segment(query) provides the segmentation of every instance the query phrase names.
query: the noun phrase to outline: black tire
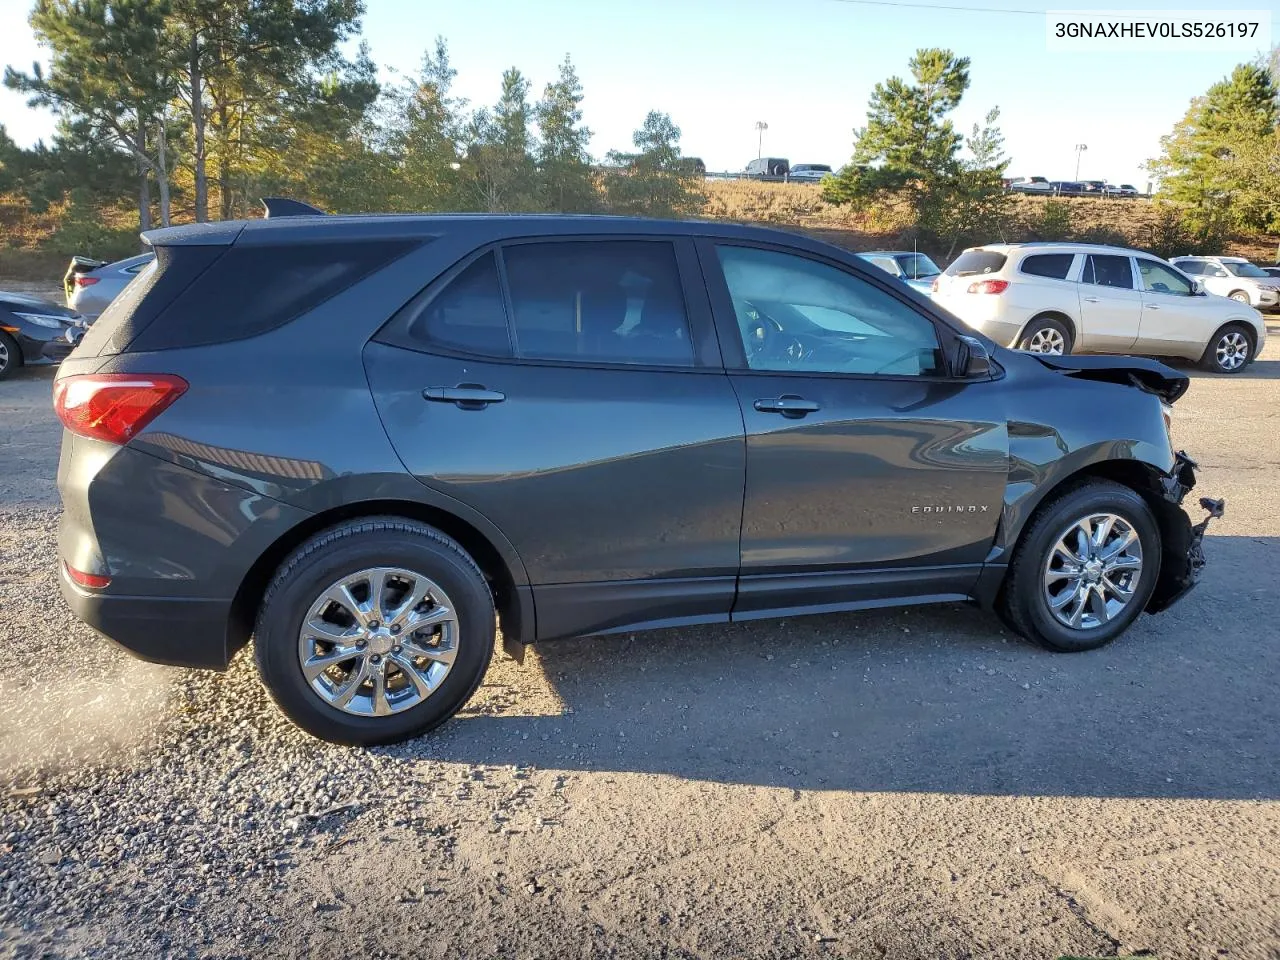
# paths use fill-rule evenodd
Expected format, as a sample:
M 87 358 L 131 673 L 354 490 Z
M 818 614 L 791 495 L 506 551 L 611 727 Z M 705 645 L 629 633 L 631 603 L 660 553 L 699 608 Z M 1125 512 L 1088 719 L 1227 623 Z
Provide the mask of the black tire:
M 399 517 L 377 517 L 352 521 L 327 530 L 305 542 L 283 562 L 268 587 L 258 614 L 254 637 L 255 657 L 261 678 L 275 702 L 288 718 L 311 735 L 334 743 L 364 746 L 393 743 L 416 738 L 449 719 L 467 702 L 481 683 L 494 649 L 495 613 L 492 596 L 481 570 L 458 543 L 430 526 Z M 416 705 L 386 716 L 356 716 L 328 703 L 306 681 L 299 657 L 299 636 L 303 618 L 321 593 L 342 577 L 368 568 L 397 566 L 425 576 L 440 586 L 452 602 L 458 618 L 458 653 L 450 669 L 436 689 Z
M 1238 374 L 1245 370 L 1254 359 L 1257 347 L 1253 331 L 1242 323 L 1229 323 L 1217 331 L 1210 339 L 1200 360 L 1200 365 L 1208 371 L 1226 375 Z M 1229 339 L 1242 336 L 1245 342 L 1247 351 L 1242 361 L 1233 366 L 1224 366 L 1226 354 L 1220 355 L 1219 351 L 1224 348 Z M 1238 339 L 1233 341 L 1238 344 Z
M 1062 353 L 1066 355 L 1071 353 L 1073 346 L 1073 338 L 1070 330 L 1066 324 L 1053 317 L 1038 317 L 1029 322 L 1023 333 L 1018 345 L 1019 349 L 1030 350 L 1036 335 L 1046 331 L 1055 332 L 1061 337 L 1063 345 Z
M 20 348 L 10 335 L 0 330 L 0 380 L 4 379 L 23 364 Z
M 1002 620 L 1022 636 L 1054 652 L 1078 652 L 1095 649 L 1112 641 L 1131 625 L 1146 606 L 1158 580 L 1161 552 L 1161 539 L 1158 524 L 1143 497 L 1128 487 L 1105 480 L 1089 480 L 1055 497 L 1037 510 L 1017 546 L 1000 599 Z M 1137 533 L 1142 552 L 1142 567 L 1132 588 L 1132 595 L 1122 609 L 1107 622 L 1087 629 L 1073 628 L 1059 621 L 1050 609 L 1044 586 L 1046 565 L 1060 537 L 1076 521 L 1091 514 L 1106 512 L 1120 517 Z
M 1228 298 L 1246 305 L 1250 305 L 1251 301 L 1248 293 L 1244 291 L 1234 291 L 1228 295 Z

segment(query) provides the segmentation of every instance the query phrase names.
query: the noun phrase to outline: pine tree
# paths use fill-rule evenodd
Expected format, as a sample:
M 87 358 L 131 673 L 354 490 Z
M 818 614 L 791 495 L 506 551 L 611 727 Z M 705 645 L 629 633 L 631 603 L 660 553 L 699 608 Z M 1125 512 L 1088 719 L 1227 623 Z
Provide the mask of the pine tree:
M 690 213 L 704 200 L 695 187 L 690 165 L 685 162 L 680 151 L 681 132 L 669 115 L 658 111 L 651 111 L 633 137 L 636 153 L 609 152 L 608 159 L 612 167 L 607 178 L 607 193 L 610 206 L 615 212 L 651 216 L 669 216 Z
M 478 110 L 470 126 L 467 170 L 473 195 L 480 208 L 492 212 L 509 212 L 536 209 L 536 171 L 530 126 L 534 113 L 528 102 L 529 81 L 513 66 L 503 73 L 501 95 L 492 110 Z
M 463 153 L 464 124 L 462 112 L 467 104 L 451 94 L 456 71 L 451 64 L 445 38 L 437 37 L 433 48 L 424 55 L 418 77 L 408 85 L 392 92 L 388 147 L 396 165 L 398 187 L 394 192 L 393 208 L 404 211 L 458 210 L 467 205 L 462 199 L 459 163 Z
M 1257 164 L 1251 160 L 1266 150 L 1265 143 L 1272 139 L 1277 127 L 1277 89 L 1267 69 L 1258 65 L 1240 65 L 1226 78 L 1210 87 L 1204 96 L 1194 99 L 1185 116 L 1161 142 L 1163 155 L 1147 165 L 1161 180 L 1161 194 L 1188 206 L 1188 219 L 1195 229 L 1212 230 L 1227 227 L 1258 227 L 1266 225 L 1250 195 L 1256 188 Z
M 592 132 L 582 125 L 582 86 L 570 59 L 567 55 L 560 66 L 557 81 L 548 84 L 535 110 L 539 131 L 537 160 L 542 198 L 545 208 L 560 212 L 589 212 L 598 206 L 598 196 L 593 179 L 587 146 Z

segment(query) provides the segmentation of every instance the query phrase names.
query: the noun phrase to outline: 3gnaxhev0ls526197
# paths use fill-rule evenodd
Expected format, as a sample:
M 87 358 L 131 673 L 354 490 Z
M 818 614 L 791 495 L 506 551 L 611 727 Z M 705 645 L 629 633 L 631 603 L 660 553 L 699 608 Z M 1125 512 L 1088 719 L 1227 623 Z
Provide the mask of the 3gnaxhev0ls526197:
M 627 630 L 965 599 L 996 609 L 1017 632 L 1055 651 L 1089 650 L 1117 638 L 1141 613 L 1162 611 L 1195 582 L 1206 520 L 1194 527 L 1179 505 L 1194 482 L 1194 464 L 1170 445 L 1168 408 L 1188 387 L 1187 377 L 1149 359 L 1029 355 L 1002 348 L 854 254 L 791 234 L 734 225 L 591 217 L 299 215 L 164 229 L 146 235 L 157 256 L 112 304 L 62 365 L 53 394 L 65 430 L 58 481 L 64 506 L 60 535 L 63 593 L 79 617 L 142 658 L 218 670 L 253 637 L 257 667 L 281 710 L 316 737 L 365 745 L 417 736 L 455 714 L 482 681 L 499 626 L 510 651 L 540 640 Z

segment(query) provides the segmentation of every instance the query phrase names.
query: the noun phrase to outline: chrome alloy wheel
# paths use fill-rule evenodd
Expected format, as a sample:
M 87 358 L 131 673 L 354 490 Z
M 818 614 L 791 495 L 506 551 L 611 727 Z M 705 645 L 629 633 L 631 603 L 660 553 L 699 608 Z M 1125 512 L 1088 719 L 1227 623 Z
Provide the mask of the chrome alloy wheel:
M 1027 351 L 1044 354 L 1061 355 L 1065 354 L 1065 338 L 1060 331 L 1051 327 L 1046 327 L 1038 330 L 1031 336 L 1028 342 Z
M 299 636 L 298 657 L 304 675 L 311 689 L 326 703 L 349 714 L 368 717 L 393 715 L 418 705 L 438 689 L 451 669 L 457 654 L 459 628 L 456 608 L 442 588 L 429 578 L 404 568 L 378 567 L 352 573 L 328 587 L 308 609 Z
M 1053 616 L 1061 623 L 1073 629 L 1088 630 L 1104 625 L 1122 612 L 1132 598 L 1140 579 L 1143 561 L 1141 542 L 1137 532 L 1127 520 L 1112 513 L 1097 513 L 1078 519 L 1061 533 L 1046 561 L 1043 580 L 1044 597 Z
M 1250 348 L 1248 339 L 1245 334 L 1237 330 L 1233 330 L 1224 334 L 1218 341 L 1215 348 L 1216 361 L 1223 370 L 1237 370 L 1247 362 Z

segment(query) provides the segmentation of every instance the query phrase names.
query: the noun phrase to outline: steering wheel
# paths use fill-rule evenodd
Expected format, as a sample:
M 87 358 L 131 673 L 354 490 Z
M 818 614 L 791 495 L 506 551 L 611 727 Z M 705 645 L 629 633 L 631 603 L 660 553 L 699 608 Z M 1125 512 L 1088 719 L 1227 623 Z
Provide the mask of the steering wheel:
M 782 326 L 777 320 L 762 312 L 747 301 L 742 301 L 736 304 L 742 326 L 744 342 L 749 358 L 765 358 L 798 364 L 813 353 L 798 336 L 787 335 Z

